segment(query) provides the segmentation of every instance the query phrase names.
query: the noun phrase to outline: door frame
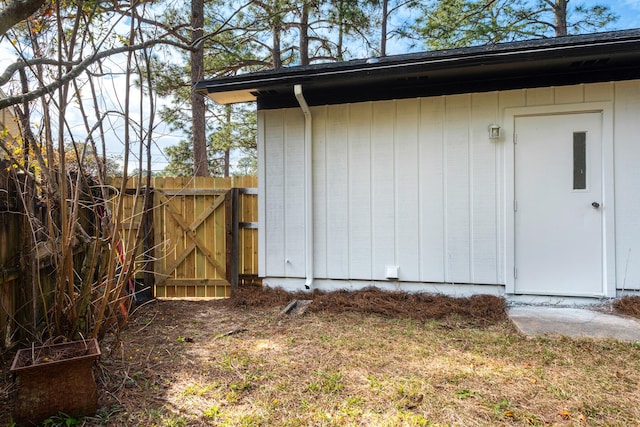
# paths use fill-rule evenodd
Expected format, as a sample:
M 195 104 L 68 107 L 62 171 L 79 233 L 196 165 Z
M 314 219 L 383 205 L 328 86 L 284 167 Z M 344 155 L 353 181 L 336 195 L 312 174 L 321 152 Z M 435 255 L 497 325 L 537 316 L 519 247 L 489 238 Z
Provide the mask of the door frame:
M 614 182 L 613 102 L 591 102 L 575 104 L 549 105 L 528 107 L 504 108 L 503 117 L 505 188 L 503 204 L 506 229 L 505 238 L 506 258 L 504 274 L 505 282 L 505 293 L 510 294 L 515 294 L 515 212 L 514 208 L 515 200 L 515 122 L 517 117 L 591 113 L 602 113 L 602 252 L 602 297 L 616 297 L 615 244 L 615 215 Z

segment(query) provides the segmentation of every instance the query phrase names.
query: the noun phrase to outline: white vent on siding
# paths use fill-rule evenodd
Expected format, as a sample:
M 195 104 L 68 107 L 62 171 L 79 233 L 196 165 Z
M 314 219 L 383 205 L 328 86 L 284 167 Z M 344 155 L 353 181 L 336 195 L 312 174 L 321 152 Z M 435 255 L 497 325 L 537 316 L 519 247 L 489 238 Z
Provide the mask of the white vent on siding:
M 398 273 L 399 267 L 395 265 L 387 265 L 385 268 L 385 277 L 388 279 L 398 279 Z

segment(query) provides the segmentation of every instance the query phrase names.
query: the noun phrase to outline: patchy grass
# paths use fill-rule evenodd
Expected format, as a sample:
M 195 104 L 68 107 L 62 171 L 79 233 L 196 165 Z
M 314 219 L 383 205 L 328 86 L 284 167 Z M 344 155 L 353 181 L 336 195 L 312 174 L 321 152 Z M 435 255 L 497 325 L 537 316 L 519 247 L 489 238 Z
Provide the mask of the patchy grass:
M 278 291 L 245 291 L 230 301 L 157 301 L 137 309 L 119 342 L 113 337 L 102 343 L 103 356 L 98 371 L 101 411 L 95 418 L 85 418 L 85 425 L 142 426 L 427 426 L 640 425 L 640 408 L 637 404 L 637 392 L 640 387 L 640 345 L 609 340 L 554 338 L 527 339 L 517 333 L 504 314 L 504 300 L 496 298 L 455 299 L 365 290 L 361 293 L 312 294 L 314 302 L 306 314 L 298 317 L 280 316 L 279 311 L 294 296 Z M 0 396 L 0 414 L 10 413 L 10 399 Z M 9 420 L 8 415 L 0 415 L 0 425 Z

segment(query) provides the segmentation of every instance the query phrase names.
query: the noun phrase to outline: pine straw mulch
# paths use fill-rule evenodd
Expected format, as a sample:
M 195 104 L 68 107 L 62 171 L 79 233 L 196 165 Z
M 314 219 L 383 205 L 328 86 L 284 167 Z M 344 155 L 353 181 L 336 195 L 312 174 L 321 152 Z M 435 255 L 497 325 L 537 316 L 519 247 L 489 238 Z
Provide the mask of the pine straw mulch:
M 640 319 L 640 296 L 625 296 L 619 299 L 618 299 L 613 302 L 613 308 L 615 313 L 635 317 Z
M 471 326 L 483 326 L 505 321 L 507 320 L 505 298 L 491 295 L 476 295 L 469 297 L 454 297 L 441 294 L 421 293 L 409 293 L 397 291 L 382 291 L 376 288 L 368 288 L 357 291 L 343 291 L 325 292 L 321 291 L 290 293 L 280 288 L 263 288 L 242 288 L 228 301 L 234 307 L 265 307 L 284 306 L 293 299 L 314 301 L 307 310 L 311 312 L 328 312 L 337 314 L 347 312 L 379 315 L 388 318 L 405 318 L 419 321 L 448 319 Z

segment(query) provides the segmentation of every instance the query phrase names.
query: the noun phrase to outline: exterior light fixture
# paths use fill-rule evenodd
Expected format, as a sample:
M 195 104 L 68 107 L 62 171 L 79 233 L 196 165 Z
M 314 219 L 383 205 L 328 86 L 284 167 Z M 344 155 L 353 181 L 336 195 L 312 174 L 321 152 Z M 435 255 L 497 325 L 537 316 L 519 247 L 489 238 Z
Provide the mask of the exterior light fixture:
M 489 139 L 494 140 L 499 139 L 501 134 L 501 128 L 499 125 L 495 124 L 491 124 L 488 128 L 489 135 Z

